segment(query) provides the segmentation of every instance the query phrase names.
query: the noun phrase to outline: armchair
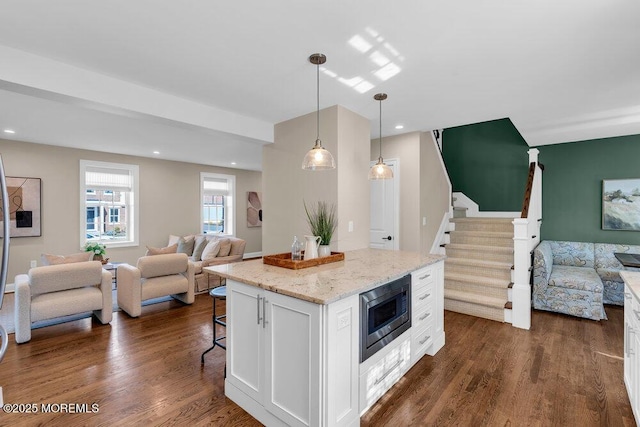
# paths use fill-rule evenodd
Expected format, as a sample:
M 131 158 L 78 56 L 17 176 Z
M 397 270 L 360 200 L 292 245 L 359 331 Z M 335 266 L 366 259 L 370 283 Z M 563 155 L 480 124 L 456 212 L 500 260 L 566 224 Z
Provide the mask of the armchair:
M 100 261 L 87 261 L 65 264 L 36 267 L 29 270 L 28 274 L 17 275 L 15 279 L 15 339 L 18 344 L 30 341 L 31 337 L 31 326 L 33 322 L 80 313 L 92 311 L 102 324 L 108 324 L 112 319 L 112 274 L 103 269 Z
M 168 295 L 186 304 L 191 304 L 195 301 L 194 282 L 194 265 L 188 259 L 187 255 L 182 253 L 172 253 L 167 254 L 144 256 L 139 258 L 136 267 L 126 264 L 119 265 L 117 270 L 118 278 L 117 298 L 118 306 L 132 317 L 140 317 L 142 301 Z

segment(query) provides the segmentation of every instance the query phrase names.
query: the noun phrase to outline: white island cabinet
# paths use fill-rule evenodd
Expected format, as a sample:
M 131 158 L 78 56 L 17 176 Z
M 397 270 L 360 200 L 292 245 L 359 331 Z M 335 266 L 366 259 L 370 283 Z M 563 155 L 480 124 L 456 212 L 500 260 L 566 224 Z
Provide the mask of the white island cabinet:
M 312 420 L 319 420 L 320 408 L 309 403 L 320 401 L 320 393 L 321 305 L 281 295 L 231 280 L 227 280 L 227 337 L 228 348 L 227 385 L 236 388 L 276 417 L 289 425 L 310 425 Z
M 636 423 L 640 423 L 640 311 L 640 272 L 622 271 L 620 274 L 625 283 L 624 297 L 624 382 L 626 387 Z
M 263 264 L 258 260 L 206 268 L 226 278 L 227 292 L 227 377 L 225 381 L 225 394 L 259 421 L 268 426 L 359 426 L 362 409 L 368 407 L 391 387 L 424 353 L 433 354 L 444 345 L 442 306 L 442 256 L 421 256 L 415 253 L 366 249 L 345 253 L 345 261 L 299 270 L 291 270 Z M 414 323 L 428 313 L 426 317 L 364 363 L 360 365 L 360 293 L 371 289 L 412 272 L 412 292 L 420 302 L 412 305 Z M 376 373 L 378 391 L 373 396 L 362 375 L 376 371 L 374 365 L 403 366 L 389 369 L 388 375 Z M 395 360 L 400 344 L 406 357 L 402 363 Z M 421 298 L 427 287 L 430 296 Z

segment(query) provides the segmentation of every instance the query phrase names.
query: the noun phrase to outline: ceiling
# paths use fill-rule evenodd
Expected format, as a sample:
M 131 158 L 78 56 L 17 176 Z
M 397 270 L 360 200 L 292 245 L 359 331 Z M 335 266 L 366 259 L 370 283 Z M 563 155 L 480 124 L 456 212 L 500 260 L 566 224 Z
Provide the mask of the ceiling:
M 13 129 L 15 134 L 0 134 L 7 139 L 261 171 L 262 146 L 273 142 L 273 124 L 316 111 L 316 67 L 307 61 L 310 54 L 320 52 L 328 56 L 320 75 L 320 109 L 339 104 L 371 120 L 372 139 L 379 137 L 379 107 L 372 95 L 385 91 L 389 97 L 383 104 L 383 136 L 437 129 L 509 117 L 530 146 L 640 133 L 640 1 L 632 0 L 446 1 L 409 0 L 404 2 L 339 0 L 308 1 L 248 0 L 234 2 L 145 0 L 80 1 L 0 0 L 0 130 Z

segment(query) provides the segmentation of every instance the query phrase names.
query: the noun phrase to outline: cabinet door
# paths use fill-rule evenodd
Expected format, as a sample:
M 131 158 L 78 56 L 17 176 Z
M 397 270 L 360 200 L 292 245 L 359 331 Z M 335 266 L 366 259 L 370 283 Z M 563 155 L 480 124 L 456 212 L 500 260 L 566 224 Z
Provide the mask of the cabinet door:
M 264 334 L 262 320 L 262 309 L 264 291 L 259 288 L 232 281 L 227 279 L 227 335 L 228 339 L 227 354 L 227 380 L 259 403 L 263 403 L 264 377 Z
M 633 402 L 633 398 L 634 398 L 632 369 L 633 365 L 633 333 L 634 335 L 632 312 L 632 294 L 625 284 L 624 299 L 624 361 L 624 381 L 630 401 Z
M 637 422 L 639 418 L 640 402 L 640 356 L 638 352 L 640 349 L 640 331 L 636 329 L 637 323 L 634 326 L 634 333 L 630 336 L 632 344 L 631 347 L 633 352 L 631 356 L 631 373 L 630 371 L 631 379 L 631 391 L 630 400 L 633 412 Z
M 320 367 L 321 349 L 321 331 L 320 327 L 321 307 L 322 306 L 271 292 L 265 292 L 266 304 L 266 329 L 265 342 L 266 384 L 264 405 L 266 409 L 289 425 L 318 425 L 320 421 L 320 397 L 321 371 Z

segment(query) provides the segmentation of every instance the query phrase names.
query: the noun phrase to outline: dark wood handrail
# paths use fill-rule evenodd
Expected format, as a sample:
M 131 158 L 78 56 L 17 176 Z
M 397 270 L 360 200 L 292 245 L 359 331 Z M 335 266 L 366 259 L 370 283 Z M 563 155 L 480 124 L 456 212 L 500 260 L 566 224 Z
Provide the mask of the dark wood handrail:
M 529 209 L 532 190 L 534 178 L 536 163 L 531 161 L 529 168 L 528 178 L 527 185 L 525 191 L 522 210 L 521 213 L 521 218 L 527 218 Z

